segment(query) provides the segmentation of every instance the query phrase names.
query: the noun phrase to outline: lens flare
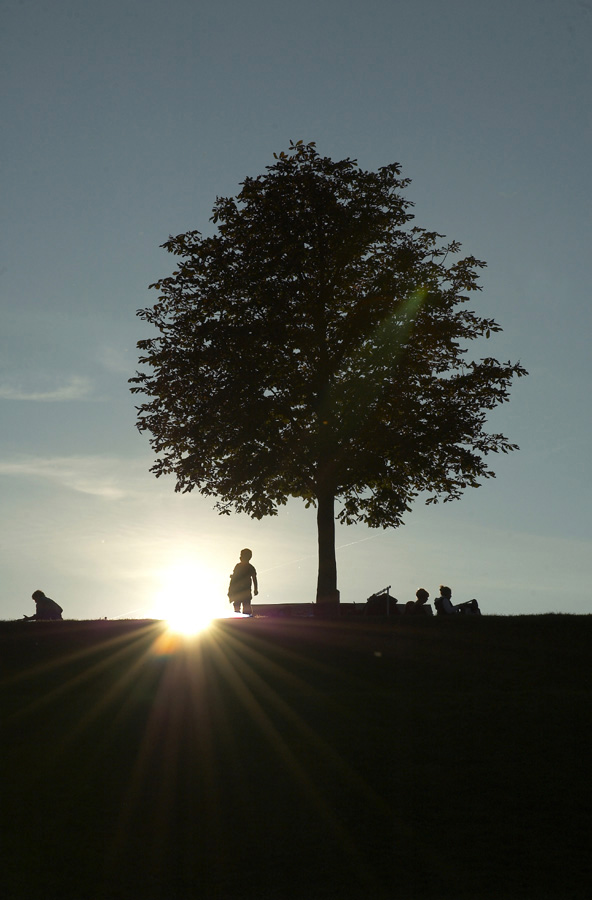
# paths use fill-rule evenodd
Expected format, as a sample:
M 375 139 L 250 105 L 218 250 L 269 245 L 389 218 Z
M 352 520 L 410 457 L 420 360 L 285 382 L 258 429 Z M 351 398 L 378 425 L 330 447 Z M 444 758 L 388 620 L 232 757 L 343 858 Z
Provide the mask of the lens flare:
M 182 637 L 192 637 L 207 628 L 214 619 L 229 615 L 228 606 L 218 574 L 204 564 L 197 561 L 177 562 L 161 572 L 160 577 L 162 586 L 154 601 L 153 617 L 163 619 L 167 624 L 167 630 Z

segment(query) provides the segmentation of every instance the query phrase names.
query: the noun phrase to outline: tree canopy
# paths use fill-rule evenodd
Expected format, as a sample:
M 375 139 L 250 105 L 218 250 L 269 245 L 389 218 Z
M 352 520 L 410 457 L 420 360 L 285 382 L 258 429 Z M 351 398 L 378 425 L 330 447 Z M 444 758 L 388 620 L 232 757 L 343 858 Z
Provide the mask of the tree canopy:
M 131 378 L 132 391 L 149 397 L 138 408 L 137 428 L 148 433 L 157 458 L 151 470 L 157 475 L 174 474 L 177 491 L 197 490 L 215 498 L 219 512 L 242 511 L 256 518 L 272 515 L 293 496 L 317 507 L 319 546 L 318 602 L 337 601 L 334 520 L 386 527 L 400 525 L 414 498 L 425 493 L 427 502 L 452 500 L 494 475 L 487 462 L 489 454 L 517 449 L 503 434 L 486 432 L 486 413 L 507 400 L 512 379 L 526 373 L 520 364 L 468 356 L 468 344 L 502 330 L 494 319 L 479 316 L 467 306 L 471 294 L 481 290 L 477 275 L 486 264 L 472 256 L 459 256 L 460 244 L 412 224 L 412 204 L 403 194 L 409 183 L 397 163 L 366 172 L 352 158 L 336 161 L 319 155 L 314 144 L 299 142 L 276 156 L 264 174 L 246 178 L 236 198 L 217 198 L 212 213 L 213 235 L 193 231 L 170 238 L 162 247 L 178 258 L 176 271 L 151 286 L 159 293 L 157 302 L 137 315 L 160 332 L 156 337 L 139 341 L 140 364 L 151 367 Z

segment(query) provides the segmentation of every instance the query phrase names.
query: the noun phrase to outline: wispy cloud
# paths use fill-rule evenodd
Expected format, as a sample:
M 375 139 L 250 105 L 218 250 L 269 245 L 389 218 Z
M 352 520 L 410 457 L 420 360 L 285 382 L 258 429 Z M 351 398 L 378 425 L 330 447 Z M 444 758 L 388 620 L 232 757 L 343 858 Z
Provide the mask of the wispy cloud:
M 102 367 L 107 371 L 113 374 L 120 375 L 126 375 L 129 377 L 133 374 L 137 364 L 137 356 L 136 352 L 132 353 L 129 349 L 113 344 L 104 344 L 98 348 L 97 355 L 97 360 Z
M 119 499 L 131 493 L 124 485 L 129 483 L 129 475 L 130 463 L 110 458 L 96 457 L 57 457 L 51 458 L 28 457 L 20 459 L 4 461 L 0 460 L 0 476 L 43 479 L 56 483 L 71 490 L 108 499 Z
M 12 383 L 0 383 L 0 399 L 16 401 L 57 402 L 81 400 L 89 398 L 92 388 L 91 382 L 87 377 L 79 376 L 72 376 L 66 381 L 54 387 L 41 389 L 26 388 Z

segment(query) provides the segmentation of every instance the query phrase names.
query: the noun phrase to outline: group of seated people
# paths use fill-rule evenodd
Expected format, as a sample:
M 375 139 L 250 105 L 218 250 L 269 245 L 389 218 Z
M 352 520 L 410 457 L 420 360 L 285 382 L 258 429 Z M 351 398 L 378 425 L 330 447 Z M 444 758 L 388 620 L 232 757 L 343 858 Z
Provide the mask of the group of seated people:
M 432 615 L 432 607 L 428 604 L 429 592 L 423 588 L 419 588 L 416 592 L 416 601 L 411 600 L 404 604 L 398 604 L 398 600 L 390 594 L 390 586 L 370 596 L 366 602 L 365 615 L 389 615 L 393 614 Z M 452 594 L 451 588 L 442 584 L 439 589 L 440 593 L 434 602 L 437 615 L 443 616 L 463 614 L 468 615 L 482 615 L 476 599 L 454 605 L 451 600 Z
M 451 600 L 452 596 L 452 592 L 450 587 L 443 585 L 439 586 L 440 595 L 435 599 L 434 604 L 436 610 L 436 614 L 441 616 L 462 614 L 469 615 L 480 615 L 481 613 L 477 600 L 473 599 L 459 604 L 453 605 Z M 419 588 L 416 593 L 416 601 L 409 601 L 406 605 L 406 613 L 417 614 L 415 613 L 423 614 L 429 598 L 429 592 L 423 588 Z

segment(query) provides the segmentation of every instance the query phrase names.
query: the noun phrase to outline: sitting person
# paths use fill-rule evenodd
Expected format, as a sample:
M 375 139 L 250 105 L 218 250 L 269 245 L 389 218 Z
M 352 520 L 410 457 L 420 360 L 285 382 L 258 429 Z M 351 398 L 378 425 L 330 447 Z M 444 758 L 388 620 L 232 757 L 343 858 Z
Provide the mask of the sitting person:
M 31 595 L 36 604 L 36 613 L 30 616 L 24 615 L 24 618 L 28 620 L 61 620 L 63 610 L 55 601 L 48 597 L 41 590 L 37 590 Z
M 471 600 L 454 606 L 451 601 L 452 592 L 449 586 L 440 585 L 440 596 L 434 602 L 436 609 L 437 615 L 471 614 L 480 615 L 481 613 L 476 599 Z
M 431 613 L 431 607 L 427 607 L 426 605 L 429 598 L 429 592 L 423 588 L 419 588 L 416 592 L 416 601 L 409 601 L 406 603 L 405 610 L 406 614 L 417 614 L 422 615 L 426 613 Z
M 416 600 L 414 605 L 415 609 L 415 612 L 424 613 L 427 602 L 429 598 L 429 592 L 423 588 L 419 588 L 416 592 Z

